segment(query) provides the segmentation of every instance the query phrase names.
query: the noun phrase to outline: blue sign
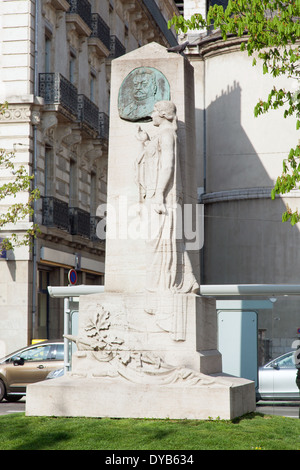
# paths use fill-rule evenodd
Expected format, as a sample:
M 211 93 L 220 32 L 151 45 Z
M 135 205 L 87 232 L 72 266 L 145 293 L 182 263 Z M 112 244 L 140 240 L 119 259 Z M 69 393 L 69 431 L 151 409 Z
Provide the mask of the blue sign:
M 77 274 L 76 270 L 72 269 L 70 269 L 68 275 L 68 277 L 69 283 L 73 285 L 76 284 L 77 280 Z

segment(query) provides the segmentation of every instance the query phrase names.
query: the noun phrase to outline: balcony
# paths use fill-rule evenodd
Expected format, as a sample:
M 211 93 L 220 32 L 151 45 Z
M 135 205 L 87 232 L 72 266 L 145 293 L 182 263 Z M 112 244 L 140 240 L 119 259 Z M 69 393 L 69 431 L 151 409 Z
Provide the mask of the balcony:
M 83 127 L 89 134 L 93 133 L 97 134 L 94 136 L 96 137 L 99 131 L 99 110 L 97 106 L 83 94 L 78 94 L 78 119 L 80 123 L 81 123 Z
M 102 112 L 100 112 L 99 115 L 99 138 L 101 139 L 108 140 L 109 136 L 109 117 L 106 113 Z
M 39 76 L 39 95 L 44 98 L 45 104 L 53 110 L 60 111 L 72 120 L 76 120 L 78 113 L 78 96 L 76 87 L 59 73 L 41 73 Z
M 100 16 L 98 13 L 93 13 L 91 17 L 91 22 L 92 32 L 90 37 L 88 41 L 89 46 L 95 46 L 97 52 L 99 56 L 104 57 L 108 57 L 110 50 L 110 28 Z
M 89 239 L 93 242 L 104 242 L 105 240 L 99 238 L 97 234 L 97 225 L 102 219 L 97 216 L 90 216 L 90 213 L 76 207 L 69 207 L 68 204 L 55 197 L 49 196 L 44 196 L 42 199 L 42 224 L 47 227 L 52 228 L 56 228 L 64 230 L 68 232 L 72 235 L 78 235 Z M 0 252 L 0 258 L 1 256 L 1 250 Z
M 90 215 L 88 212 L 76 207 L 69 207 L 69 215 L 70 233 L 73 235 L 79 235 L 88 238 L 90 238 L 91 231 L 90 222 Z
M 70 6 L 68 0 L 50 0 L 49 4 L 50 3 L 56 10 L 64 11 L 68 11 Z
M 77 33 L 81 36 L 85 36 L 89 37 L 91 33 L 92 29 L 92 25 L 91 6 L 90 2 L 87 0 L 68 0 L 70 7 L 69 11 L 67 12 L 66 19 L 67 23 L 73 23 L 76 29 Z
M 43 200 L 42 209 L 42 224 L 48 227 L 54 227 L 69 231 L 68 210 L 68 204 L 54 197 L 44 196 L 42 202 Z
M 119 57 L 125 54 L 126 50 L 122 43 L 120 41 L 117 37 L 117 36 L 112 35 L 111 37 L 110 35 L 110 53 L 109 57 L 110 59 L 114 59 Z

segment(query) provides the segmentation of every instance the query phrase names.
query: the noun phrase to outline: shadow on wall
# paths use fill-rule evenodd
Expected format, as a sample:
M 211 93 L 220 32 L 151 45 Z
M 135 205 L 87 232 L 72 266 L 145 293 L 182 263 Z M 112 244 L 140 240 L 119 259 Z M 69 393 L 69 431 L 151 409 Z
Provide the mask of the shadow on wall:
M 281 215 L 287 209 L 282 199 L 271 200 L 270 193 L 274 183 L 268 174 L 262 161 L 263 155 L 259 156 L 241 124 L 241 86 L 236 82 L 215 99 L 206 110 L 206 193 L 201 200 L 205 206 L 205 231 L 203 255 L 202 284 L 279 283 L 299 283 L 300 254 L 299 250 L 300 238 L 299 229 L 281 221 Z M 254 130 L 259 139 L 267 138 L 265 132 L 266 121 L 253 118 L 248 126 L 260 126 Z M 282 158 L 271 154 L 271 148 L 269 158 Z M 203 112 L 198 110 L 198 115 Z M 270 121 L 266 124 L 270 127 Z

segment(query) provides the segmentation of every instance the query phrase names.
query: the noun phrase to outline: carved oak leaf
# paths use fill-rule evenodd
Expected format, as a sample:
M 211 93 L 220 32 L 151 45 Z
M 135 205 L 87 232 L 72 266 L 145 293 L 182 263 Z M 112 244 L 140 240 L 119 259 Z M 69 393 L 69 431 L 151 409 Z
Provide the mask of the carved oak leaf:
M 124 340 L 123 340 L 119 338 L 116 337 L 109 342 L 112 344 L 118 344 L 120 345 L 124 343 Z
M 96 317 L 95 320 L 90 320 L 90 323 L 84 329 L 88 332 L 86 336 L 93 337 L 101 334 L 101 330 L 105 330 L 109 329 L 110 325 L 109 319 L 110 313 L 107 311 L 101 306 L 101 310 L 96 313 Z

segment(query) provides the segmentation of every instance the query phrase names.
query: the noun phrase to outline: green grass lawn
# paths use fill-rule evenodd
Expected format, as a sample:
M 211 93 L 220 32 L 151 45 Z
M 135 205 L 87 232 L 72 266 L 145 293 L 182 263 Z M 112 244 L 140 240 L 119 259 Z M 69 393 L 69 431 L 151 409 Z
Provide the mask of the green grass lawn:
M 165 450 L 300 450 L 300 419 L 265 415 L 254 412 L 234 421 L 221 420 L 204 421 L 192 420 L 175 420 L 83 418 L 26 417 L 24 413 L 0 416 L 0 450 Z

